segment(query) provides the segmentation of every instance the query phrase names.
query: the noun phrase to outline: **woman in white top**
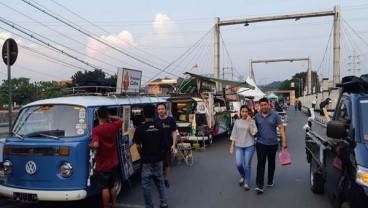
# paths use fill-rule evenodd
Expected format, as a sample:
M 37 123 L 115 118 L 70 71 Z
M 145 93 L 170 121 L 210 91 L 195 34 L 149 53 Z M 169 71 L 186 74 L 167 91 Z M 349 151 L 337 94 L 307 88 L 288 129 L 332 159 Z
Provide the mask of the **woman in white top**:
M 254 136 L 257 132 L 257 128 L 253 119 L 248 115 L 250 111 L 246 105 L 242 105 L 240 108 L 240 118 L 235 123 L 232 132 L 230 140 L 233 142 L 231 142 L 230 153 L 233 154 L 234 152 L 234 147 L 235 145 L 236 165 L 241 177 L 239 183 L 240 186 L 244 185 L 244 190 L 249 190 L 249 187 L 251 175 L 251 166 L 252 158 L 254 154 L 255 150 L 255 141 Z

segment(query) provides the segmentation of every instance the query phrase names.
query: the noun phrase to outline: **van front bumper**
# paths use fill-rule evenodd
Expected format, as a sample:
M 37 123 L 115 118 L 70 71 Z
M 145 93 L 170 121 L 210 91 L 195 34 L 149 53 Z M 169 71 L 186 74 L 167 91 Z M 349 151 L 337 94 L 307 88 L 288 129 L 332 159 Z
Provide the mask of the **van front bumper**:
M 51 191 L 40 190 L 22 189 L 9 187 L 1 185 L 0 186 L 0 195 L 5 197 L 12 198 L 15 200 L 20 200 L 22 201 L 24 199 L 17 199 L 18 194 L 19 195 L 32 195 L 37 198 L 36 199 L 35 201 L 70 201 L 81 200 L 87 197 L 87 193 L 85 190 L 81 190 L 59 191 L 55 191 L 49 190 Z

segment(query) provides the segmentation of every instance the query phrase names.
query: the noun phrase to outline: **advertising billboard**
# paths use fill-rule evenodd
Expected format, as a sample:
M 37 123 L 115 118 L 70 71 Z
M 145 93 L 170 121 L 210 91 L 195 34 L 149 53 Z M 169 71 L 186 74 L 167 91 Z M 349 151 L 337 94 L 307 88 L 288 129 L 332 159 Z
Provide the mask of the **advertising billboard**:
M 141 85 L 142 71 L 131 69 L 124 68 L 118 67 L 117 79 L 117 83 L 116 92 L 119 93 L 139 93 L 139 89 L 141 88 Z

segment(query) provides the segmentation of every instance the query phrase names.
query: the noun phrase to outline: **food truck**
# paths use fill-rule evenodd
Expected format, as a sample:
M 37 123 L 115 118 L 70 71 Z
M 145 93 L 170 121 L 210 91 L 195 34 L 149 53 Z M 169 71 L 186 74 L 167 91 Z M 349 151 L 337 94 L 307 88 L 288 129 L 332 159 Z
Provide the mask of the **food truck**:
M 212 144 L 213 142 L 213 137 L 225 133 L 230 133 L 231 111 L 226 110 L 225 100 L 220 97 L 216 97 L 211 93 L 207 93 L 207 95 L 197 96 L 179 95 L 168 98 L 168 100 L 171 104 L 172 115 L 177 122 L 177 126 L 181 134 L 186 140 L 193 141 L 205 140 L 207 143 Z

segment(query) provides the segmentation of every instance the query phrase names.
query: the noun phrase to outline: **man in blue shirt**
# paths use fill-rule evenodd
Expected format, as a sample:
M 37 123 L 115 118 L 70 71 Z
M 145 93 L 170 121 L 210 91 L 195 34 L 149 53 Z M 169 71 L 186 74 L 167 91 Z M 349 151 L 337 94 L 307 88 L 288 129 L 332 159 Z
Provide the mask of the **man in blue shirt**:
M 267 98 L 262 98 L 259 100 L 260 108 L 260 112 L 255 115 L 255 122 L 257 126 L 258 130 L 256 145 L 257 156 L 258 160 L 257 167 L 256 186 L 255 191 L 260 194 L 263 193 L 264 180 L 265 164 L 267 158 L 268 164 L 268 170 L 267 187 L 274 187 L 274 180 L 275 164 L 276 154 L 278 147 L 278 143 L 277 132 L 276 127 L 280 128 L 279 129 L 282 141 L 282 148 L 287 148 L 287 142 L 284 127 L 280 115 L 276 112 L 270 110 L 269 106 L 269 102 Z

